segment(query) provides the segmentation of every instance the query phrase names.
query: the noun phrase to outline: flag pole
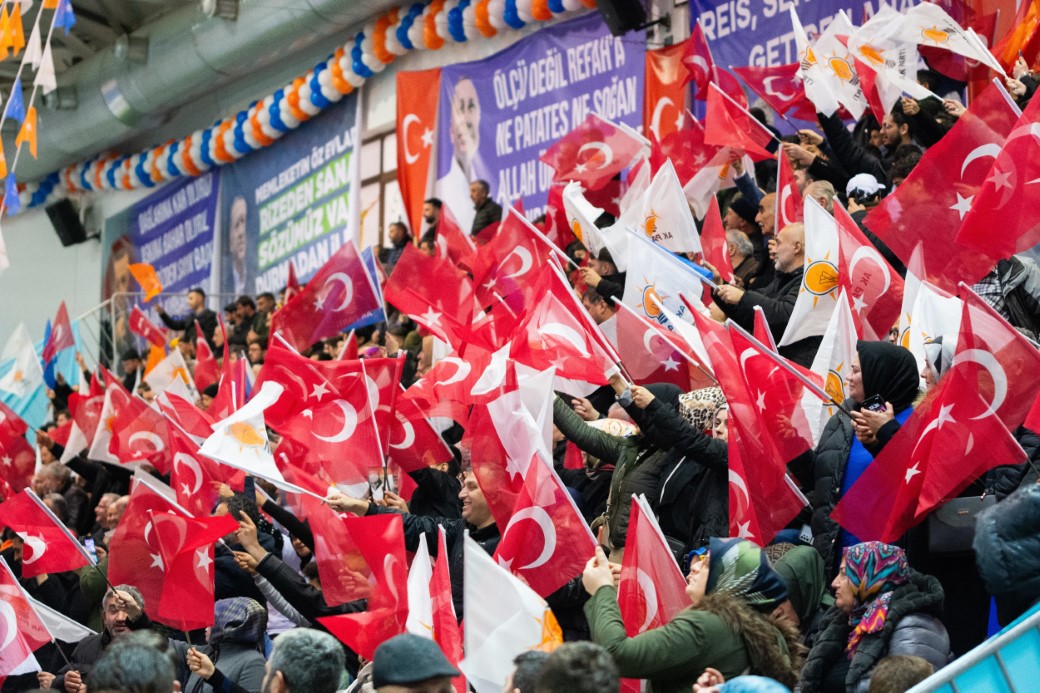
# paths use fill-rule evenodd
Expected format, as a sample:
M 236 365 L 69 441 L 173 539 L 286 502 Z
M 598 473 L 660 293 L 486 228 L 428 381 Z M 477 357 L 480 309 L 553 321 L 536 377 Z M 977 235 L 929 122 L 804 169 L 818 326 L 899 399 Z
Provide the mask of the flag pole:
M 508 212 L 513 214 L 525 225 L 527 229 L 543 242 L 549 246 L 550 250 L 556 253 L 565 261 L 571 265 L 576 269 L 580 269 L 580 266 L 575 262 L 562 250 L 546 236 L 535 227 L 521 214 L 514 207 L 510 207 Z
M 48 627 L 34 605 L 33 600 L 28 594 L 25 589 L 14 575 L 5 558 L 0 557 L 4 567 L 14 583 L 18 588 L 29 607 L 47 632 L 50 638 L 50 642 L 54 645 L 63 660 L 70 671 L 75 671 L 75 668 L 67 656 L 58 644 L 55 637 Z
M 728 66 L 729 71 L 736 73 L 744 83 L 764 101 L 766 101 L 748 80 L 740 76 L 736 71 L 733 65 Z M 775 113 L 793 128 L 796 134 L 798 130 L 797 126 L 782 112 L 770 106 L 771 110 Z
M 693 358 L 677 345 L 666 335 L 659 330 L 654 330 L 658 335 L 690 364 L 696 367 L 710 379 L 718 385 L 718 381 L 703 365 Z M 611 298 L 620 306 L 648 328 L 655 329 L 652 324 L 629 307 L 621 302 L 615 297 Z
M 366 398 L 371 414 L 371 419 L 377 447 L 381 462 L 383 473 L 383 481 L 384 493 L 388 486 L 388 465 L 386 457 L 383 452 L 383 448 L 376 418 L 376 414 L 378 407 L 378 401 L 373 405 L 371 394 L 368 389 L 368 378 L 363 358 L 359 359 L 364 380 L 363 385 L 365 388 Z
M 727 327 L 735 330 L 767 354 L 775 354 L 774 360 L 777 364 L 802 383 L 807 389 L 818 397 L 824 402 L 835 406 L 851 418 L 851 411 L 845 406 L 843 402 L 839 402 L 816 384 L 790 365 L 787 359 L 772 351 L 765 345 L 729 318 L 726 322 Z

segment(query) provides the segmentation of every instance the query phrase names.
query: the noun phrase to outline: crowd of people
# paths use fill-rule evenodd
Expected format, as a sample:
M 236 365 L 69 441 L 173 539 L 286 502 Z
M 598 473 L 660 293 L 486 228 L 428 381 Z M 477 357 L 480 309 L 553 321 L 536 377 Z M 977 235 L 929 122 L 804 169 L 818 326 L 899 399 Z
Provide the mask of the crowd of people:
M 903 691 L 982 642 L 990 631 L 991 596 L 1001 625 L 1008 623 L 1040 600 L 1040 487 L 1037 483 L 1038 433 L 1021 427 L 1013 433 L 1030 459 L 990 471 L 963 493 L 996 497 L 996 504 L 981 513 L 972 539 L 959 552 L 942 553 L 930 545 L 922 525 L 894 544 L 862 540 L 836 524 L 830 512 L 905 422 L 927 387 L 934 386 L 951 364 L 932 346 L 923 374 L 909 351 L 891 341 L 860 341 L 847 376 L 848 400 L 826 425 L 817 446 L 788 465 L 811 504 L 768 546 L 729 537 L 728 406 L 718 386 L 685 392 L 670 384 L 635 385 L 616 379 L 585 398 L 558 392 L 553 402 L 554 466 L 601 544 L 583 572 L 547 599 L 568 642 L 554 651 L 521 653 L 508 676 L 505 691 L 616 691 L 622 678 L 646 680 L 653 691 Z M 54 421 L 37 435 L 41 459 L 32 489 L 77 538 L 92 542 L 99 568 L 22 578 L 23 538 L 5 528 L 2 554 L 30 596 L 98 631 L 75 644 L 47 645 L 36 653 L 43 672 L 8 676 L 4 690 L 55 689 L 65 692 L 328 693 L 335 690 L 450 691 L 459 671 L 430 639 L 404 633 L 383 643 L 368 662 L 324 632 L 321 617 L 363 611 L 366 602 L 326 603 L 314 557 L 317 538 L 307 518 L 293 513 L 283 493 L 261 480 L 247 479 L 244 493 L 224 487 L 213 514 L 234 516 L 240 527 L 216 547 L 214 623 L 206 632 L 180 633 L 148 618 L 142 593 L 132 584 L 109 586 L 104 578 L 110 541 L 129 502 L 131 469 L 90 459 L 86 451 L 62 464 L 63 449 L 47 433 L 68 419 L 68 385 L 53 390 Z M 820 116 L 820 128 L 781 138 L 803 193 L 829 211 L 843 203 L 879 251 L 902 274 L 905 266 L 862 222 L 866 212 L 910 174 L 925 149 L 942 140 L 964 109 L 957 102 L 903 98 L 881 124 L 868 114 L 850 132 L 838 118 Z M 791 319 L 805 260 L 805 228 L 799 223 L 776 228 L 776 166 L 767 161 L 748 171 L 735 159 L 736 190 L 722 193 L 728 255 L 736 277 L 713 292 L 712 315 L 750 329 L 760 307 L 777 342 Z M 459 423 L 445 422 L 441 433 L 454 458 L 410 474 L 417 488 L 408 502 L 389 486 L 368 497 L 332 492 L 325 502 L 336 511 L 362 516 L 401 513 L 407 550 L 416 551 L 423 535 L 432 548 L 444 529 L 456 615 L 463 621 L 463 538 L 467 536 L 492 555 L 502 536 L 472 466 Z M 645 494 L 687 582 L 688 606 L 666 624 L 631 637 L 619 613 L 617 586 L 631 519 L 629 498 Z M 271 318 L 285 296 L 242 296 L 224 309 L 225 333 L 200 288 L 191 290 L 188 316 L 173 317 L 158 309 L 190 368 L 194 365 L 197 328 L 219 360 L 226 342 L 259 372 L 271 339 Z M 358 358 L 405 355 L 402 385 L 408 387 L 435 362 L 432 336 L 389 305 L 386 322 L 354 332 Z M 998 289 L 979 292 L 1014 328 L 1035 339 L 1040 313 L 1040 272 L 1029 259 L 1009 258 L 984 280 Z M 577 241 L 566 249 L 577 266 L 570 279 L 590 318 L 608 332 L 627 278 L 606 250 L 592 258 Z M 477 237 L 503 214 L 482 180 L 471 185 Z M 433 197 L 425 203 L 420 249 L 434 255 L 443 205 Z M 122 353 L 123 384 L 149 400 L 140 352 Z M 384 260 L 390 272 L 413 237 L 402 222 L 393 224 Z M 781 355 L 809 367 L 821 340 L 811 336 L 780 348 Z M 1018 64 L 1007 88 L 1020 102 L 1032 97 L 1038 81 Z M 306 355 L 321 361 L 341 356 L 346 334 L 317 343 Z M 580 470 L 564 464 L 569 442 L 585 453 Z M 198 406 L 205 411 L 218 390 L 216 382 L 201 391 Z M 879 395 L 883 411 L 864 410 L 860 404 Z

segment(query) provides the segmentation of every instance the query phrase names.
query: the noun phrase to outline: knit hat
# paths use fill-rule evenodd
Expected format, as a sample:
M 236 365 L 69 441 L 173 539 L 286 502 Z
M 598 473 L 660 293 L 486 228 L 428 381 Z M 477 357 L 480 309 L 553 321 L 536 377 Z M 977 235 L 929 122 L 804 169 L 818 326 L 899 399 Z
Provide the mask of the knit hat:
M 460 672 L 450 664 L 437 644 L 432 640 L 408 633 L 403 633 L 384 642 L 376 648 L 373 658 L 372 683 L 376 689 L 390 685 L 409 685 L 436 678 L 460 676 Z
M 706 594 L 728 594 L 745 602 L 754 609 L 766 613 L 772 612 L 777 606 L 788 598 L 787 590 L 783 580 L 770 565 L 762 549 L 749 541 L 742 539 L 729 539 L 711 538 L 709 544 L 709 571 Z

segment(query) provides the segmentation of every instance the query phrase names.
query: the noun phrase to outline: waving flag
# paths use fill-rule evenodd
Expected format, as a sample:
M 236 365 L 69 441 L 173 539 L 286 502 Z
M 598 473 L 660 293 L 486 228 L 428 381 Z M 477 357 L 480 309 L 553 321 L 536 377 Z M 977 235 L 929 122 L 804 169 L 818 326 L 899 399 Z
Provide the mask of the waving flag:
M 94 564 L 70 532 L 31 490 L 27 488 L 0 504 L 0 523 L 15 532 L 24 542 L 22 561 L 22 576 L 28 578 L 43 574 L 65 572 Z
M 723 225 L 717 200 L 713 195 L 701 230 L 701 242 L 703 250 L 704 260 L 712 265 L 719 274 L 723 282 L 731 283 L 735 279 L 729 256 L 726 231 Z
M 128 324 L 130 331 L 143 338 L 152 345 L 161 348 L 166 346 L 166 336 L 165 331 L 151 322 L 139 306 L 134 305 L 130 314 Z M 196 326 L 196 334 L 201 336 L 204 333 Z
M 70 320 L 65 302 L 61 301 L 50 334 L 43 349 L 42 358 L 45 363 L 53 361 L 57 354 L 65 349 L 74 347 L 75 343 Z
M 380 308 L 380 300 L 355 244 L 352 240 L 339 248 L 319 270 L 303 289 L 272 316 L 271 333 L 280 332 L 298 351 L 304 351 L 317 341 L 330 336 L 361 318 L 367 313 Z
M 384 289 L 386 301 L 410 317 L 422 327 L 448 343 L 460 343 L 462 330 L 471 323 L 479 308 L 476 301 L 473 282 L 468 276 L 449 261 L 438 257 L 426 257 L 414 246 L 408 245 L 402 254 Z
M 801 191 L 798 186 L 790 161 L 781 147 L 777 153 L 777 184 L 776 188 L 774 222 L 776 232 L 790 224 L 804 221 L 804 204 Z
M 138 283 L 144 293 L 144 301 L 147 303 L 163 291 L 163 286 L 157 275 L 155 268 L 151 264 L 143 263 L 132 263 L 128 266 L 130 272 Z
M 0 563 L 4 564 L 0 571 L 0 640 L 0 685 L 10 675 L 41 670 L 32 653 L 51 641 L 51 636 L 30 603 L 29 598 L 8 565 L 6 559 L 0 558 Z
M 784 65 L 735 67 L 731 68 L 768 106 L 778 113 L 802 120 L 814 121 L 816 117 L 816 108 L 806 95 L 798 76 L 800 64 L 796 62 Z
M 836 204 L 834 210 L 839 251 L 838 278 L 840 285 L 852 302 L 854 318 L 859 331 L 869 340 L 881 340 L 886 338 L 889 330 L 898 320 L 903 297 L 904 281 L 866 237 L 855 222 L 841 206 Z
M 842 289 L 819 348 L 809 369 L 822 380 L 824 390 L 836 403 L 841 403 L 847 398 L 846 385 L 846 378 L 850 373 L 858 339 L 853 316 L 849 304 L 846 292 Z M 811 427 L 814 444 L 818 442 L 824 427 L 833 414 L 838 410 L 835 404 L 822 402 L 817 396 L 806 396 L 804 407 Z
M 700 236 L 673 165 L 669 160 L 661 168 L 654 177 L 642 201 L 642 230 L 650 240 L 668 250 L 675 252 L 701 252 Z
M 683 65 L 690 39 L 672 45 L 646 51 L 645 80 L 645 95 L 643 117 L 643 132 L 652 133 L 659 139 L 664 137 L 679 129 L 682 125 L 686 109 L 685 86 L 688 80 L 688 69 Z
M 812 198 L 806 198 L 805 203 L 804 244 L 804 270 L 800 289 L 786 329 L 777 345 L 786 346 L 808 337 L 823 335 L 837 299 L 838 285 L 838 237 L 835 219 Z
M 855 69 L 862 81 L 862 87 L 871 109 L 880 124 L 905 91 L 916 99 L 926 98 L 932 94 L 916 82 L 916 67 L 919 60 L 915 44 L 893 36 L 898 32 L 900 23 L 904 21 L 904 15 L 889 6 L 882 5 L 875 15 L 854 31 L 847 41 L 849 51 L 854 60 Z
M 438 86 L 440 82 L 440 68 L 421 71 L 398 71 L 396 75 L 397 139 L 397 161 L 398 181 L 411 229 L 416 236 L 422 227 L 423 203 L 432 188 L 430 174 L 433 158 L 438 98 Z
M 595 190 L 604 186 L 608 181 L 627 167 L 643 148 L 643 142 L 629 130 L 619 126 L 591 112 L 579 126 L 550 146 L 540 157 L 541 161 L 555 170 L 555 181 L 580 181 L 586 189 Z
M 275 464 L 264 420 L 264 411 L 278 400 L 283 391 L 282 386 L 275 382 L 265 382 L 258 393 L 244 406 L 226 418 L 213 425 L 214 432 L 202 445 L 199 452 L 212 459 L 274 483 L 284 485 L 285 481 Z
M 0 355 L 0 363 L 13 360 L 12 364 L 0 380 L 0 390 L 8 392 L 18 398 L 25 398 L 43 385 L 43 371 L 31 337 L 23 324 L 19 324 L 6 343 Z
M 998 61 L 972 29 L 965 29 L 937 4 L 929 3 L 922 3 L 908 10 L 897 25 L 899 39 L 915 43 L 922 46 L 942 48 L 984 64 L 1003 76 L 1004 71 Z
M 773 138 L 772 133 L 767 129 L 744 108 L 712 83 L 709 87 L 705 120 L 705 142 L 721 146 L 729 146 L 742 149 L 755 161 L 771 158 L 773 156 L 767 149 Z
M 219 383 L 220 375 L 220 367 L 203 333 L 196 320 L 196 359 L 194 375 L 194 382 L 197 389 L 201 394 L 208 386 Z

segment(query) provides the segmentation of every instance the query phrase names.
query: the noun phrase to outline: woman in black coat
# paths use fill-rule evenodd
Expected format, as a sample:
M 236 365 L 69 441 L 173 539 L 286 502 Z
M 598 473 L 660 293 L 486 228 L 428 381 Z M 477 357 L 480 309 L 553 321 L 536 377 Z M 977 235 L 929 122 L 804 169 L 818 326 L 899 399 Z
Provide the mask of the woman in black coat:
M 852 410 L 853 419 L 839 410 L 826 424 L 815 450 L 807 452 L 790 463 L 790 469 L 809 492 L 813 512 L 811 522 L 813 544 L 823 557 L 827 576 L 834 576 L 842 548 L 858 543 L 858 539 L 838 526 L 829 516 L 837 503 L 910 415 L 913 403 L 918 394 L 920 381 L 916 360 L 908 350 L 889 343 L 860 340 L 857 344 L 857 353 L 846 376 L 846 407 Z M 861 404 L 876 395 L 881 397 L 890 420 L 873 434 L 866 431 L 863 417 L 859 412 Z

